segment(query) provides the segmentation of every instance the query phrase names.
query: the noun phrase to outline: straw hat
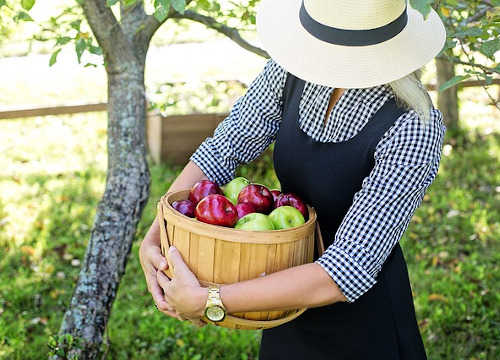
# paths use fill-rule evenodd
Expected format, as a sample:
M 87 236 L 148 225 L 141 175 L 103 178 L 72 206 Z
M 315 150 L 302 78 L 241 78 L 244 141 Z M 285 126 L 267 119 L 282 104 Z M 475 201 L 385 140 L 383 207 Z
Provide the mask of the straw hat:
M 403 0 L 261 0 L 257 12 L 257 32 L 263 47 L 275 61 L 288 71 L 301 79 L 329 87 L 350 88 L 365 88 L 384 84 L 403 77 L 423 66 L 437 55 L 445 45 L 446 33 L 443 23 L 437 13 L 432 9 L 425 22 L 422 15 Z

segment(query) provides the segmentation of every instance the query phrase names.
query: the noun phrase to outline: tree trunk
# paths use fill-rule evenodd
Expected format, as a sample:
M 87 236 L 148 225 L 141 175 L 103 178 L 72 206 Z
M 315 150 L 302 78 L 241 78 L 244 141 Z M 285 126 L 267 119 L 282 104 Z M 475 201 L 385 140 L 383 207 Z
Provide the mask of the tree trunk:
M 453 86 L 442 92 L 438 92 L 438 109 L 442 112 L 444 121 L 449 131 L 455 133 L 459 130 L 458 94 L 457 86 Z M 447 81 L 455 76 L 454 64 L 445 59 L 437 58 L 435 60 L 436 64 L 437 80 L 438 87 L 445 83 Z
M 59 347 L 62 353 L 54 357 L 58 359 L 74 358 L 83 359 L 94 359 L 98 356 L 103 335 L 120 280 L 123 274 L 139 220 L 149 195 L 150 176 L 146 160 L 145 127 L 146 111 L 144 77 L 144 60 L 131 64 L 121 64 L 123 71 L 118 72 L 108 71 L 108 166 L 105 192 L 98 206 L 94 224 L 77 285 L 69 307 L 64 316 L 60 334 L 69 334 L 81 344 L 66 345 L 59 337 Z

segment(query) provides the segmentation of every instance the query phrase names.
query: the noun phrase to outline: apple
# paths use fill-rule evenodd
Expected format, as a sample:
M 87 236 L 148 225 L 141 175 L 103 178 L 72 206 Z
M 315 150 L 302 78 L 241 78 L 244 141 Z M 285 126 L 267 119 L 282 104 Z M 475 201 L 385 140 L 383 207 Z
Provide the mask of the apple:
M 222 194 L 220 187 L 215 183 L 211 181 L 207 180 L 201 180 L 194 185 L 190 191 L 189 200 L 192 201 L 195 206 L 205 197 L 211 194 Z
M 308 215 L 308 210 L 306 205 L 296 194 L 292 193 L 283 193 L 277 199 L 275 207 L 277 208 L 281 206 L 291 206 L 295 208 L 300 211 L 304 218 L 305 219 L 307 219 Z
M 268 214 L 267 213 L 272 210 L 273 206 L 273 196 L 271 192 L 264 186 L 259 184 L 250 184 L 243 188 L 240 192 L 238 196 L 238 203 L 250 203 L 255 206 L 257 212 Z
M 236 208 L 225 196 L 218 194 L 210 194 L 202 199 L 197 205 L 195 209 L 195 216 L 199 221 L 214 225 L 217 225 L 229 227 L 233 227 L 236 223 L 238 219 L 238 216 Z
M 273 196 L 274 208 L 278 207 L 276 206 L 278 197 L 281 195 L 281 191 L 274 189 L 276 190 L 271 190 L 271 192 Z
M 250 183 L 246 178 L 242 177 L 238 177 L 227 183 L 224 187 L 224 195 L 235 205 L 237 204 L 238 200 L 238 195 L 243 188 L 250 184 Z
M 248 214 L 257 212 L 255 206 L 250 203 L 240 203 L 236 205 L 237 212 L 238 214 L 238 218 L 241 218 Z
M 192 201 L 188 200 L 184 200 L 180 201 L 175 201 L 171 204 L 174 209 L 186 216 L 193 218 L 194 216 L 195 207 Z
M 269 216 L 259 213 L 251 213 L 246 215 L 239 219 L 235 226 L 235 229 L 255 231 L 263 231 L 274 230 L 274 226 Z
M 291 206 L 285 205 L 286 206 L 281 206 L 273 210 L 269 215 L 269 217 L 273 223 L 275 230 L 284 229 L 300 226 L 305 223 L 304 218 L 300 211 L 295 208 Z

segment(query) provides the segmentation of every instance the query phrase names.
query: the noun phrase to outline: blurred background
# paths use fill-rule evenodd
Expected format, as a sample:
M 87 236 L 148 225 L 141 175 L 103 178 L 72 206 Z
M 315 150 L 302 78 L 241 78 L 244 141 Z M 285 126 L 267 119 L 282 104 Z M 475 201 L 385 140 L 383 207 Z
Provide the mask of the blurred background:
M 107 135 L 108 115 L 106 111 L 108 80 L 101 53 L 77 1 L 18 1 L 0 0 L 0 182 L 0 359 L 42 359 L 53 353 L 64 357 L 64 346 L 71 347 L 71 340 L 58 338 L 62 317 L 70 302 L 91 233 L 98 203 L 105 189 L 107 162 Z M 430 359 L 499 359 L 499 281 L 500 197 L 500 124 L 498 72 L 498 18 L 492 17 L 499 1 L 441 1 L 436 8 L 455 30 L 448 43 L 446 53 L 462 62 L 480 64 L 475 68 L 466 64 L 430 62 L 425 68 L 421 82 L 429 87 L 434 104 L 438 103 L 438 87 L 447 87 L 448 95 L 441 99 L 448 127 L 439 172 L 401 241 L 408 265 L 419 324 Z M 153 1 L 144 8 L 163 22 L 152 38 L 147 53 L 145 72 L 148 125 L 168 129 L 168 119 L 186 115 L 196 122 L 206 121 L 208 114 L 217 114 L 214 125 L 226 116 L 231 107 L 261 70 L 267 60 L 208 24 L 190 19 L 161 19 L 163 1 Z M 259 331 L 231 331 L 209 327 L 200 330 L 158 313 L 148 293 L 138 259 L 138 246 L 154 218 L 156 202 L 182 168 L 182 160 L 168 157 L 167 135 L 148 137 L 151 178 L 150 199 L 142 213 L 129 259 L 103 339 L 100 359 L 256 359 L 260 338 Z M 237 30 L 248 43 L 260 46 L 254 30 L 254 1 L 194 1 L 188 6 Z M 256 161 L 239 169 L 238 174 L 272 187 L 279 186 L 272 167 L 271 151 L 267 151 Z M 205 130 L 187 138 L 185 142 L 199 142 L 213 126 L 199 126 Z M 116 16 L 126 4 L 107 0 Z M 475 86 L 463 86 L 466 81 L 476 81 Z M 468 24 L 462 20 L 478 17 Z M 171 0 L 180 8 L 183 2 Z

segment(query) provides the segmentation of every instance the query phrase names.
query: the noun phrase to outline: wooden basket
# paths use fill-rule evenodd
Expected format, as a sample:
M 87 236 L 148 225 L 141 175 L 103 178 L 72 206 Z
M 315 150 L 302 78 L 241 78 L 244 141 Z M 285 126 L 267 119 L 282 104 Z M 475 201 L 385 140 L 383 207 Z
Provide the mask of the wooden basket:
M 227 284 L 257 278 L 263 273 L 269 274 L 291 267 L 312 262 L 314 252 L 316 221 L 316 214 L 313 208 L 308 205 L 309 217 L 307 222 L 299 227 L 281 230 L 267 231 L 248 231 L 207 224 L 180 214 L 170 205 L 175 201 L 188 199 L 189 190 L 164 195 L 158 203 L 158 216 L 160 227 L 162 252 L 164 256 L 170 245 L 174 245 L 181 253 L 185 261 L 203 286 Z M 293 310 L 237 313 L 229 315 L 221 322 L 212 324 L 228 328 L 239 329 L 262 329 L 274 327 L 292 320 L 302 314 L 306 308 Z M 322 253 L 322 241 L 318 241 L 318 250 Z M 168 268 L 165 273 L 172 278 L 172 274 Z M 208 319 L 204 318 L 206 322 L 211 323 Z

